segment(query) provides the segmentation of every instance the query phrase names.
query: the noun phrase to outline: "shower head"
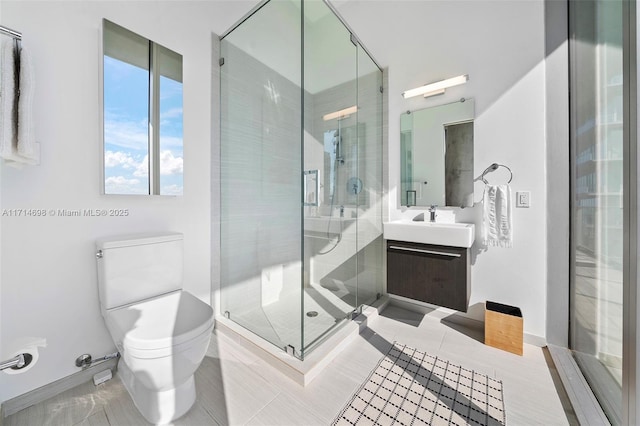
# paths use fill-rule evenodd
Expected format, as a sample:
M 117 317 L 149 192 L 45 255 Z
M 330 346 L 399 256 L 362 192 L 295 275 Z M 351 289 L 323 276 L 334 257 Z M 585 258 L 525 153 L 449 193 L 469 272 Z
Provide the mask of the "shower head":
M 336 131 L 334 135 L 333 143 L 334 147 L 334 151 L 336 162 L 341 163 L 339 164 L 344 164 L 344 160 L 342 156 L 341 143 L 341 138 L 339 132 L 340 131 Z

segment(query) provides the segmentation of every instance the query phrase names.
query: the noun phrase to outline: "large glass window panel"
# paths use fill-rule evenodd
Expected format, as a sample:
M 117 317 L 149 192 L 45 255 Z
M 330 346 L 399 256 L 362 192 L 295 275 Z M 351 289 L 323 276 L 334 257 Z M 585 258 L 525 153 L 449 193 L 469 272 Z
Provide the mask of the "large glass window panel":
M 149 109 L 149 40 L 108 21 L 104 21 L 104 59 L 103 63 L 104 105 L 104 186 L 106 194 L 149 194 L 148 168 L 147 163 L 149 150 L 148 137 Z
M 182 195 L 183 189 L 182 175 L 183 171 L 182 56 L 164 47 L 109 21 L 103 20 L 103 43 L 104 53 L 103 62 L 104 188 L 106 194 L 139 194 Z
M 620 424 L 622 417 L 622 373 L 623 229 L 623 101 L 623 52 L 622 47 L 623 1 L 570 1 L 572 43 L 571 48 L 571 100 L 572 160 L 571 309 L 571 347 L 576 360 L 607 415 L 613 424 Z
M 183 99 L 182 56 L 161 46 L 157 46 L 159 73 L 159 137 L 160 195 L 182 195 L 183 191 Z

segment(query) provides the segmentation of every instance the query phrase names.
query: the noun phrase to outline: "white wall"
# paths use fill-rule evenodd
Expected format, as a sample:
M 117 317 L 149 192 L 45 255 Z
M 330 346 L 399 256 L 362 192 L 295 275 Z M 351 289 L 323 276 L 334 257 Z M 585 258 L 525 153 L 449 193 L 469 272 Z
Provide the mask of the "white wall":
M 0 402 L 78 371 L 74 364 L 75 357 L 88 352 L 95 357 L 115 350 L 99 311 L 94 242 L 96 238 L 124 233 L 171 230 L 185 233 L 185 288 L 209 303 L 211 283 L 211 191 L 211 173 L 212 133 L 218 131 L 211 119 L 212 32 L 220 34 L 255 5 L 254 1 L 178 2 L 154 2 L 2 1 L 2 24 L 23 32 L 23 45 L 31 51 L 36 72 L 35 114 L 37 139 L 42 146 L 41 165 L 20 170 L 1 166 L 0 205 L 5 209 L 33 208 L 40 209 L 126 208 L 131 212 L 129 217 L 2 217 L 2 242 L 0 328 L 0 358 L 5 359 L 12 345 L 22 337 L 46 338 L 47 346 L 40 351 L 40 360 L 31 370 L 19 375 L 0 374 Z M 106 18 L 182 54 L 184 69 L 184 197 L 100 196 L 99 94 L 100 30 L 102 18 Z
M 474 97 L 476 106 L 474 167 L 476 177 L 492 162 L 508 165 L 513 171 L 512 191 L 531 190 L 531 209 L 514 209 L 514 248 L 492 248 L 482 252 L 477 251 L 479 241 L 477 237 L 472 273 L 470 318 L 482 320 L 482 302 L 489 300 L 519 306 L 523 311 L 525 334 L 545 337 L 546 291 L 546 233 L 545 122 L 544 3 L 540 0 L 489 1 L 485 0 L 459 1 L 390 1 L 336 0 L 335 4 L 339 11 L 380 64 L 389 68 L 389 202 L 391 219 L 410 218 L 425 210 L 401 208 L 399 204 L 399 179 L 400 113 L 447 103 L 463 97 Z M 471 80 L 467 84 L 449 89 L 445 95 L 428 99 L 420 97 L 404 100 L 400 94 L 407 89 L 461 74 L 469 74 Z M 472 209 L 439 211 L 440 220 L 474 221 L 479 232 L 481 223 L 481 210 L 477 207 Z M 490 182 L 503 183 L 504 174 L 496 172 L 489 178 Z M 483 184 L 475 185 L 475 202 L 481 201 Z

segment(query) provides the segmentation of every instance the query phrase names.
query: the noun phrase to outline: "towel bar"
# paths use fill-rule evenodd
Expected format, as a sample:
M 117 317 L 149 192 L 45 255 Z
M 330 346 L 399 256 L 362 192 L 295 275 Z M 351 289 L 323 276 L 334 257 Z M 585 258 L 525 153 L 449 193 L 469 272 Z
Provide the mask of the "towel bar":
M 510 173 L 510 177 L 507 183 L 508 184 L 512 181 L 513 177 L 513 174 L 510 168 L 504 165 L 496 163 L 493 163 L 488 167 L 484 170 L 480 177 L 480 178 L 485 184 L 489 184 L 489 182 L 485 179 L 485 175 L 490 172 L 497 170 L 499 167 L 503 167 L 507 169 Z

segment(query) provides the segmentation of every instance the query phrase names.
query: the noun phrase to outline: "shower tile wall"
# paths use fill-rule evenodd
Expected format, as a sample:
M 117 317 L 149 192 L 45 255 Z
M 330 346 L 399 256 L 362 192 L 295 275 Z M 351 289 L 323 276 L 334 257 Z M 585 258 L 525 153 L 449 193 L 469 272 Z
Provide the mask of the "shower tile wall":
M 381 205 L 382 185 L 381 177 L 382 155 L 380 120 L 382 114 L 379 102 L 380 71 L 362 67 L 365 74 L 360 74 L 358 81 L 350 81 L 312 95 L 311 101 L 304 103 L 312 105 L 313 117 L 313 127 L 305 133 L 305 168 L 321 170 L 321 181 L 328 175 L 329 162 L 317 152 L 322 148 L 318 142 L 323 141 L 325 132 L 337 129 L 337 120 L 323 121 L 323 115 L 349 106 L 345 100 L 345 93 L 352 93 L 354 97 L 351 101 L 355 104 L 357 92 L 358 114 L 342 120 L 341 127 L 344 132 L 344 143 L 347 151 L 357 149 L 356 161 L 350 152 L 345 152 L 345 164 L 338 166 L 337 190 L 333 215 L 339 216 L 338 206 L 344 205 L 346 219 L 341 243 L 331 252 L 323 255 L 316 254 L 327 249 L 332 243 L 321 235 L 305 239 L 305 263 L 311 266 L 305 285 L 318 284 L 328 289 L 348 291 L 348 303 L 355 304 L 356 284 L 360 293 L 358 304 L 371 302 L 377 293 L 382 293 L 382 209 Z M 317 215 L 328 215 L 329 202 L 326 190 L 320 189 L 322 208 L 305 207 L 305 218 Z M 350 177 L 359 177 L 363 182 L 363 190 L 357 196 L 347 192 L 347 182 Z

